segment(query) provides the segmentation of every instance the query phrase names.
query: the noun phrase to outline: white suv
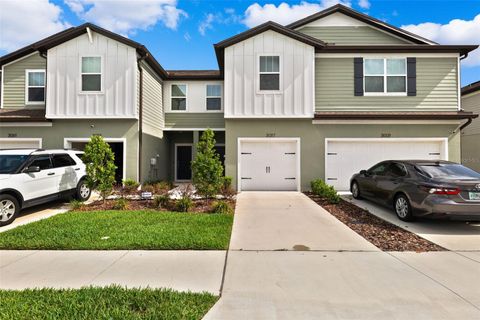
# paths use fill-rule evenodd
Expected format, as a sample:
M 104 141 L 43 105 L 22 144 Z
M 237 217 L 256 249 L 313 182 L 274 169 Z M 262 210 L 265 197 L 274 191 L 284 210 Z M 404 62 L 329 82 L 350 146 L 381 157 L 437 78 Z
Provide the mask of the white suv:
M 88 200 L 91 193 L 85 182 L 86 174 L 85 165 L 77 155 L 79 151 L 67 150 L 20 149 L 19 149 L 0 150 L 0 226 L 8 225 L 14 221 L 21 209 L 65 197 L 72 196 L 82 201 Z

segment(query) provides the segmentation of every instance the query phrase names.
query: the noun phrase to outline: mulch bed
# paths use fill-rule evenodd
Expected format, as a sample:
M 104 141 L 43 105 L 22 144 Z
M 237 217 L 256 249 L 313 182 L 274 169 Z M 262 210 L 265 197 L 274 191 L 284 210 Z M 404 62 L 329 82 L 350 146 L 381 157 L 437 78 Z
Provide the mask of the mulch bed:
M 379 218 L 365 210 L 357 206 L 342 199 L 339 204 L 332 204 L 320 197 L 309 192 L 304 193 L 339 220 L 361 236 L 383 251 L 413 251 L 417 252 L 438 251 L 446 251 L 446 249 L 399 227 Z

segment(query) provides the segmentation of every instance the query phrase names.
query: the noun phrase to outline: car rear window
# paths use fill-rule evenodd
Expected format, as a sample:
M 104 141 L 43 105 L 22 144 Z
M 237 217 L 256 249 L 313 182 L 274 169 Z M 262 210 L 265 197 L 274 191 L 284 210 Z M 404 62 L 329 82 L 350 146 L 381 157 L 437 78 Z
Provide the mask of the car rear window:
M 54 154 L 52 157 L 53 161 L 53 164 L 55 168 L 70 166 L 76 165 L 75 161 L 67 154 Z
M 422 165 L 418 166 L 421 171 L 425 173 L 429 176 L 433 178 L 456 179 L 480 179 L 480 173 L 477 172 L 462 165 L 458 164 L 433 164 L 431 165 Z
M 27 155 L 0 155 L 0 174 L 8 174 L 15 173 L 19 168 L 25 161 L 29 156 Z

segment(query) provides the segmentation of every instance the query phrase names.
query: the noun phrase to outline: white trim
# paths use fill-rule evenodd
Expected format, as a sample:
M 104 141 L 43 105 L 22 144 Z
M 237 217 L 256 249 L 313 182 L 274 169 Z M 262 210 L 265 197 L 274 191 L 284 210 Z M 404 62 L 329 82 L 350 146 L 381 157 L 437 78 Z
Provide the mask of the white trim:
M 239 119 L 243 118 L 250 119 L 267 119 L 272 118 L 293 119 L 312 119 L 314 115 L 262 115 L 234 115 L 230 116 L 224 116 L 225 119 Z
M 25 141 L 34 141 L 38 142 L 39 146 L 38 148 L 42 148 L 43 143 L 43 139 L 41 138 L 18 138 L 12 137 L 14 138 L 0 138 L 0 142 L 15 141 L 20 141 L 18 142 Z
M 113 138 L 103 137 L 104 142 L 119 142 L 123 143 L 123 161 L 122 176 L 122 180 L 127 178 L 126 177 L 126 165 L 127 143 L 126 138 Z M 64 138 L 64 148 L 71 149 L 72 147 L 72 142 L 89 142 L 91 138 L 70 138 L 66 137 L 68 138 Z M 137 167 L 138 169 L 138 165 L 137 163 Z M 138 162 L 138 157 L 137 160 Z M 138 175 L 137 178 L 138 180 Z
M 88 37 L 90 44 L 94 43 L 93 42 L 93 37 L 92 32 L 90 28 L 91 27 L 87 27 L 86 29 Z
M 407 57 L 390 57 L 378 56 L 376 57 L 369 57 L 367 58 L 363 57 L 363 90 L 364 96 L 407 96 L 408 79 L 407 74 Z M 405 77 L 405 92 L 388 92 L 388 76 L 395 77 Z M 383 92 L 366 92 L 366 77 L 378 77 L 383 76 Z M 403 60 L 405 65 L 405 74 L 388 74 L 387 69 L 387 60 Z M 378 74 L 366 74 L 366 60 L 383 60 L 383 75 Z
M 209 113 L 222 112 L 224 112 L 223 104 L 224 100 L 223 95 L 223 85 L 220 83 L 206 83 L 205 86 L 205 111 Z M 218 110 L 208 110 L 208 103 L 207 105 L 208 98 L 220 98 L 221 105 L 219 106 L 222 107 Z M 208 96 L 208 86 L 220 86 L 220 96 Z
M 449 152 L 448 145 L 448 138 L 432 138 L 430 137 L 420 138 L 415 138 L 325 138 L 324 150 L 325 148 L 324 157 L 325 166 L 324 168 L 325 176 L 328 171 L 328 163 L 327 159 L 328 151 L 328 143 L 337 141 L 348 142 L 348 141 L 355 142 L 411 142 L 415 141 L 422 142 L 422 141 L 435 142 L 435 141 L 444 143 L 443 144 L 444 159 L 448 161 L 449 157 L 448 150 Z
M 79 81 L 80 85 L 79 90 L 79 94 L 85 95 L 92 94 L 92 95 L 99 94 L 103 94 L 104 92 L 104 59 L 103 55 L 93 54 L 87 54 L 83 55 L 79 55 L 79 73 L 80 77 Z M 82 70 L 82 59 L 85 58 L 92 58 L 97 57 L 99 57 L 101 62 L 100 78 L 101 84 L 100 91 L 83 91 L 83 80 L 82 75 L 98 75 L 98 73 L 83 73 Z
M 72 116 L 64 115 L 60 116 L 56 115 L 52 115 L 47 113 L 45 118 L 52 119 L 130 119 L 134 120 L 134 119 L 138 120 L 139 118 L 138 114 L 135 116 L 113 116 L 103 115 L 99 116 L 95 115 L 87 116 Z
M 404 125 L 411 124 L 415 125 L 416 124 L 428 125 L 449 124 L 456 125 L 462 122 L 458 120 L 372 120 L 360 119 L 356 120 L 338 119 L 336 120 L 313 120 L 311 124 L 371 124 L 400 124 Z
M 410 53 L 381 53 L 382 56 L 387 57 L 404 57 L 431 58 L 455 58 L 459 57 L 459 53 L 431 53 L 414 52 Z M 352 58 L 361 56 L 367 58 L 374 57 L 378 57 L 379 53 L 360 53 L 362 54 L 356 53 L 315 53 L 315 58 Z
M 191 148 L 191 161 L 193 161 L 193 143 L 175 143 L 174 146 L 174 181 L 177 182 L 189 182 L 192 180 L 178 180 L 177 177 L 177 147 L 180 146 L 190 146 Z
M 0 128 L 3 127 L 52 127 L 52 122 L 1 122 L 0 124 Z
M 256 90 L 256 94 L 283 94 L 283 58 L 281 53 L 264 53 L 258 54 L 257 52 L 256 57 L 256 63 L 255 78 L 256 84 L 255 86 Z M 279 90 L 260 90 L 260 74 L 279 74 Z M 279 72 L 260 72 L 260 57 L 279 57 Z
M 241 193 L 241 146 L 242 142 L 292 142 L 292 141 L 296 142 L 297 164 L 296 168 L 297 182 L 297 191 L 301 191 L 301 137 L 295 137 L 291 138 L 287 137 L 273 137 L 269 138 L 263 137 L 238 137 L 237 140 L 237 191 Z
M 457 60 L 457 82 L 458 90 L 457 94 L 458 102 L 458 110 L 462 110 L 461 105 L 462 96 L 461 93 L 461 68 L 460 57 L 458 57 Z
M 188 110 L 188 84 L 186 83 L 170 83 L 170 92 L 169 110 L 166 112 L 177 113 L 186 113 Z M 185 110 L 173 110 L 172 107 L 172 99 L 175 98 L 184 98 L 180 96 L 174 96 L 172 95 L 173 91 L 172 89 L 173 85 L 180 86 L 184 85 L 185 87 Z
M 209 129 L 213 131 L 225 131 L 225 128 L 208 128 L 204 127 L 206 128 L 164 128 L 163 131 L 204 131 Z
M 25 69 L 25 105 L 44 105 L 47 92 L 46 91 L 46 70 L 44 69 Z M 29 96 L 28 89 L 30 88 L 43 88 L 44 90 L 44 100 L 42 101 L 29 101 Z M 43 72 L 44 76 L 44 85 L 42 86 L 30 86 L 29 83 L 29 73 L 36 73 L 34 72 L 38 73 Z

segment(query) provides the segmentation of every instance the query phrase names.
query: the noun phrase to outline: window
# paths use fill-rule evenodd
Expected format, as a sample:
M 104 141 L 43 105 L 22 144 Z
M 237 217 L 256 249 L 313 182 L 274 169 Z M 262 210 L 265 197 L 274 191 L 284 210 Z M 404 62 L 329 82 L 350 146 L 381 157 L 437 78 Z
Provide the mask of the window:
M 178 111 L 185 111 L 186 109 L 186 95 L 187 87 L 186 85 L 182 85 L 172 84 L 171 89 L 171 110 Z
M 42 170 L 48 169 L 52 168 L 50 157 L 49 155 L 40 155 L 42 156 L 37 156 L 29 166 L 37 166 Z
M 259 91 L 276 91 L 280 90 L 280 56 L 260 56 L 259 67 Z
M 385 172 L 388 166 L 388 163 L 381 163 L 377 165 L 368 170 L 369 173 L 373 175 L 384 175 Z
M 403 58 L 399 59 L 364 59 L 364 77 L 365 93 L 394 95 L 399 94 L 406 94 L 406 86 L 407 76 L 406 59 Z
M 0 174 L 12 174 L 16 172 L 29 156 L 30 155 L 1 155 L 0 153 Z
M 102 89 L 102 66 L 101 57 L 81 57 L 81 87 L 83 92 L 100 92 Z
M 206 88 L 206 109 L 209 110 L 221 110 L 221 85 L 207 85 Z
M 396 177 L 402 177 L 407 176 L 407 171 L 404 165 L 397 163 L 393 163 L 389 168 L 388 173 L 393 176 Z
M 33 104 L 44 103 L 45 99 L 45 70 L 27 70 L 26 89 L 26 98 L 27 104 Z
M 54 167 L 57 168 L 76 165 L 75 161 L 67 154 L 56 154 L 52 156 L 53 164 Z

